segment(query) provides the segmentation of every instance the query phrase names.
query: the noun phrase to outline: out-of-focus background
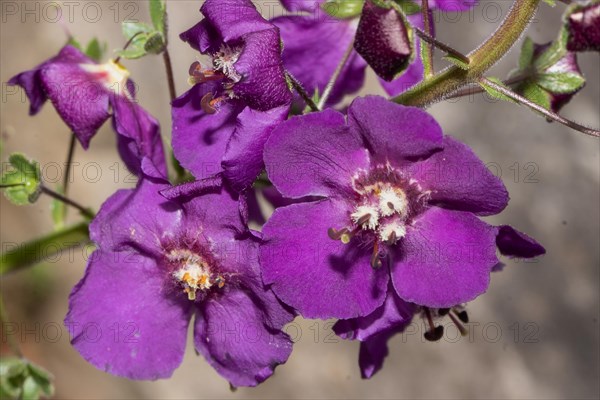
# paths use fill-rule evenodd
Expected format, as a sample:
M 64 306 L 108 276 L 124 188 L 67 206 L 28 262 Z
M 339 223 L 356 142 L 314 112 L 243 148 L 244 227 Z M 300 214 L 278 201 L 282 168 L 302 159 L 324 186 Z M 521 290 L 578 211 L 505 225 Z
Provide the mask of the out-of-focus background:
M 232 394 L 228 385 L 190 346 L 183 363 L 171 379 L 154 382 L 135 382 L 111 376 L 86 363 L 71 346 L 62 324 L 71 287 L 81 278 L 85 267 L 84 252 L 77 250 L 29 270 L 2 277 L 1 287 L 16 340 L 21 340 L 24 354 L 56 375 L 56 398 L 395 398 L 449 398 L 590 399 L 599 397 L 599 292 L 600 189 L 599 141 L 557 124 L 549 124 L 529 111 L 479 95 L 433 105 L 430 110 L 447 132 L 466 142 L 502 177 L 511 194 L 511 203 L 503 213 L 488 219 L 493 223 L 509 223 L 538 239 L 549 253 L 537 262 L 508 262 L 503 272 L 494 274 L 489 292 L 469 305 L 471 335 L 461 339 L 450 326 L 442 342 L 432 344 L 422 340 L 422 321 L 414 322 L 406 334 L 390 341 L 390 354 L 382 371 L 369 381 L 361 380 L 357 363 L 359 343 L 335 339 L 329 322 L 297 320 L 287 331 L 296 339 L 295 350 L 286 365 L 280 366 L 273 377 L 256 389 L 242 388 Z M 60 183 L 70 134 L 49 103 L 36 117 L 29 118 L 25 95 L 5 86 L 10 77 L 56 54 L 66 40 L 65 28 L 83 43 L 96 36 L 109 43 L 109 50 L 123 47 L 119 23 L 126 19 L 149 20 L 146 2 L 125 0 L 50 2 L 2 0 L 0 76 L 2 83 L 1 122 L 5 156 L 18 150 L 41 162 L 46 182 Z M 96 209 L 116 189 L 134 185 L 115 152 L 115 136 L 108 122 L 92 141 L 89 152 L 77 148 L 70 196 Z M 436 13 L 438 38 L 468 53 L 494 30 L 513 2 L 506 0 L 483 1 L 469 13 Z M 165 135 L 170 133 L 168 91 L 161 57 L 149 56 L 138 61 L 124 61 L 139 86 L 139 102 L 161 121 Z M 3 246 L 23 242 L 52 230 L 48 198 L 43 198 L 35 205 L 19 208 L 0 198 L 1 240 Z M 178 94 L 188 89 L 187 70 L 198 54 L 177 39 L 178 33 L 198 22 L 201 2 L 168 0 L 171 48 Z M 563 111 L 564 116 L 600 128 L 600 60 L 597 53 L 579 54 L 579 62 L 588 80 L 585 89 Z M 558 31 L 563 5 L 559 3 L 554 9 L 543 3 L 528 33 L 537 42 L 551 41 Z M 503 78 L 516 64 L 518 50 L 511 52 L 493 69 L 492 74 Z M 265 15 L 282 12 L 277 1 L 258 2 Z M 363 93 L 383 93 L 371 74 Z M 3 356 L 8 354 L 5 329 L 2 338 Z M 63 23 L 58 22 L 57 11 L 61 12 Z

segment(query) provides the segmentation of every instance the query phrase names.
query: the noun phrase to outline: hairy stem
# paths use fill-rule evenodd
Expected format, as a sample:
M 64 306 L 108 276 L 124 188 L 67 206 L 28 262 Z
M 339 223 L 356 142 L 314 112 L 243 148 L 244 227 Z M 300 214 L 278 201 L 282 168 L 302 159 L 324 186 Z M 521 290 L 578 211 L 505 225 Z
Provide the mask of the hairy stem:
M 305 90 L 300 82 L 292 75 L 288 72 L 286 72 L 286 76 L 293 87 L 296 91 L 302 98 L 306 104 L 310 107 L 312 111 L 320 111 L 319 108 Z
M 423 52 L 425 60 L 424 65 L 426 66 L 425 71 L 425 78 L 430 78 L 434 75 L 433 61 L 433 57 L 434 47 L 432 42 L 426 41 L 423 45 Z M 429 7 L 428 0 L 421 0 L 421 11 L 424 24 L 424 31 L 427 36 L 432 37 L 432 30 L 429 15 Z
M 352 41 L 342 57 L 324 90 L 317 106 L 319 110 L 323 109 L 336 83 L 354 48 L 354 41 Z
M 43 193 L 62 202 L 79 210 L 81 214 L 90 219 L 93 219 L 95 216 L 95 214 L 78 203 L 65 196 L 62 195 L 42 185 L 41 188 L 42 193 Z
M 166 71 L 170 96 L 170 100 L 173 101 L 176 97 L 176 90 L 174 80 L 173 70 L 170 55 L 166 46 L 162 54 L 163 54 L 163 59 Z
M 394 97 L 393 101 L 402 104 L 422 107 L 443 99 L 464 85 L 475 82 L 492 66 L 503 57 L 519 38 L 533 17 L 538 6 L 540 0 L 516 0 L 503 22 L 494 33 L 480 47 L 468 54 L 470 62 L 467 71 L 457 66 L 450 66 L 432 77 L 426 79 L 419 84 L 398 96 Z
M 580 125 L 561 116 L 513 92 L 509 89 L 486 78 L 480 78 L 480 82 L 492 88 L 515 101 L 537 111 L 546 117 L 552 120 L 560 123 L 570 128 L 594 137 L 600 137 L 600 131 Z

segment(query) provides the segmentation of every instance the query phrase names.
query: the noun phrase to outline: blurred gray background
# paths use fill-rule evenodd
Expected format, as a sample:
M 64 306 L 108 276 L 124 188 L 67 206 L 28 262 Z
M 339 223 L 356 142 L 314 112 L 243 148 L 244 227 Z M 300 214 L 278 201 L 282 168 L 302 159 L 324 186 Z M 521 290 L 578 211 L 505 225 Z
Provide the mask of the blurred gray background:
M 549 253 L 535 263 L 509 262 L 503 272 L 494 274 L 489 292 L 469 305 L 472 335 L 460 339 L 449 326 L 445 339 L 433 345 L 422 340 L 422 321 L 416 321 L 407 334 L 393 338 L 384 369 L 369 381 L 361 380 L 357 363 L 359 343 L 335 340 L 328 322 L 296 320 L 288 332 L 298 340 L 291 358 L 267 382 L 255 389 L 242 388 L 233 394 L 227 385 L 190 346 L 183 364 L 169 381 L 134 382 L 108 375 L 86 363 L 70 345 L 62 321 L 67 309 L 67 297 L 72 287 L 82 276 L 86 262 L 80 250 L 29 270 L 2 277 L 1 288 L 12 322 L 17 324 L 25 355 L 50 370 L 56 377 L 56 398 L 407 398 L 593 399 L 599 397 L 599 291 L 600 188 L 599 141 L 556 124 L 550 124 L 527 110 L 479 96 L 435 104 L 430 110 L 447 132 L 470 144 L 481 158 L 501 174 L 512 198 L 505 212 L 488 220 L 493 223 L 509 223 L 538 239 Z M 149 21 L 146 1 L 131 1 L 43 2 L 2 0 L 1 51 L 0 61 L 2 86 L 1 123 L 5 154 L 20 150 L 43 164 L 46 182 L 59 183 L 70 134 L 49 103 L 36 118 L 29 118 L 26 97 L 7 88 L 5 82 L 16 73 L 32 67 L 54 55 L 66 41 L 65 28 L 83 43 L 96 36 L 109 42 L 109 50 L 123 47 L 119 23 L 128 18 Z M 133 185 L 116 153 L 114 134 L 107 123 L 92 141 L 90 151 L 76 150 L 71 197 L 96 209 L 115 189 Z M 512 2 L 484 0 L 469 14 L 436 13 L 438 38 L 468 53 L 494 30 Z M 124 62 L 138 84 L 140 103 L 161 121 L 165 135 L 169 135 L 170 115 L 165 74 L 161 58 L 151 55 L 141 60 Z M 1 243 L 19 243 L 52 230 L 47 197 L 32 206 L 18 208 L 0 198 Z M 187 89 L 187 70 L 198 55 L 176 38 L 178 33 L 198 22 L 200 1 L 168 1 L 171 47 L 178 94 Z M 579 55 L 580 64 L 588 80 L 586 88 L 564 110 L 563 115 L 599 128 L 600 73 L 598 53 Z M 559 28 L 562 3 L 553 8 L 543 3 L 528 33 L 537 43 L 552 40 Z M 490 72 L 502 78 L 516 65 L 518 51 L 512 51 Z M 362 93 L 383 93 L 372 75 Z M 276 0 L 259 3 L 265 15 L 278 9 Z M 57 22 L 57 9 L 62 10 L 64 23 Z M 3 339 L 3 355 L 9 354 Z

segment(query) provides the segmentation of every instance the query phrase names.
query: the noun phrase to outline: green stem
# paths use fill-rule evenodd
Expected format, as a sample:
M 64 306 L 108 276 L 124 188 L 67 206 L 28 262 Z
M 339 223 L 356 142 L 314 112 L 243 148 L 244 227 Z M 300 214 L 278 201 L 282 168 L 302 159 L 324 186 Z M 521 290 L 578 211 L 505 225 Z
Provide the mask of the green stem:
M 20 347 L 20 343 L 16 341 L 13 335 L 7 333 L 6 337 L 8 344 L 14 355 L 20 358 L 24 357 Z M 2 296 L 0 294 L 0 322 L 2 323 L 3 329 L 6 323 L 10 322 L 4 303 Z
M 62 202 L 79 210 L 82 215 L 89 219 L 93 219 L 95 217 L 95 213 L 84 207 L 78 203 L 69 198 L 58 193 L 50 189 L 43 185 L 41 185 L 40 188 L 43 193 L 53 198 Z
M 175 87 L 173 70 L 170 55 L 166 47 L 164 48 L 163 55 L 163 59 L 165 67 L 167 78 L 169 90 L 170 99 L 171 101 L 175 100 L 176 96 L 176 91 Z
M 464 70 L 457 66 L 452 66 L 447 68 L 430 78 L 425 80 L 411 89 L 392 99 L 392 101 L 402 104 L 422 107 L 441 100 L 464 85 L 475 82 L 490 68 L 505 55 L 510 48 L 515 44 L 533 17 L 538 6 L 540 0 L 516 0 L 505 19 L 495 32 L 480 47 L 468 54 L 470 61 L 468 70 Z
M 288 72 L 286 72 L 286 76 L 288 80 L 296 91 L 304 101 L 309 108 L 314 112 L 320 111 L 318 106 L 313 100 L 310 96 L 305 90 L 300 82 L 292 75 Z
M 330 79 L 325 88 L 317 105 L 318 109 L 321 110 L 323 109 L 342 71 L 354 49 L 354 41 L 352 41 L 347 49 L 344 53 L 342 57 Z
M 89 238 L 88 227 L 90 222 L 82 222 L 80 223 L 52 233 L 48 235 L 20 245 L 14 243 L 15 247 L 7 250 L 0 255 L 0 275 L 34 265 L 65 250 L 88 242 Z M 9 243 L 3 244 L 7 248 Z
M 423 45 L 422 43 L 423 48 L 422 52 L 424 60 L 424 64 L 425 68 L 424 74 L 426 78 L 430 78 L 434 73 L 433 60 L 433 56 L 434 48 L 431 42 L 426 41 Z M 428 0 L 422 0 L 421 5 L 421 11 L 424 24 L 424 30 L 427 36 L 432 36 L 432 30 L 430 25 L 429 10 Z

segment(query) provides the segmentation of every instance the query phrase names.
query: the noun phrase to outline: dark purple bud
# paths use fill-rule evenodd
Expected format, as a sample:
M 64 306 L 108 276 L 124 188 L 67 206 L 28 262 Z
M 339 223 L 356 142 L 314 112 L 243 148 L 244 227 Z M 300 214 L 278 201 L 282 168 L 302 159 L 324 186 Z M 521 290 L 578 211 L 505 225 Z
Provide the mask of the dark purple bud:
M 411 61 L 413 53 L 412 32 L 404 16 L 392 8 L 387 9 L 377 6 L 370 1 L 366 1 L 361 16 L 357 30 L 354 45 L 355 49 L 382 79 L 391 81 L 407 68 Z
M 567 46 L 568 51 L 600 51 L 600 2 L 597 1 L 584 7 L 576 6 L 567 18 L 567 27 L 569 35 Z

